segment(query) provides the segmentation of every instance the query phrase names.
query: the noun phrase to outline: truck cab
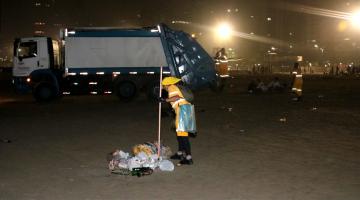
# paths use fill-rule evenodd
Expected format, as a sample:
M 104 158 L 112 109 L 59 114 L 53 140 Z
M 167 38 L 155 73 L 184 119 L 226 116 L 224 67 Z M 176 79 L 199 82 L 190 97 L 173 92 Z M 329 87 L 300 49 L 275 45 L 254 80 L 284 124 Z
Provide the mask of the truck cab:
M 31 89 L 31 76 L 33 72 L 41 70 L 54 70 L 60 68 L 60 53 L 58 41 L 54 41 L 47 37 L 31 37 L 27 38 L 20 38 L 15 40 L 14 45 L 13 73 L 13 81 L 18 92 L 25 93 Z

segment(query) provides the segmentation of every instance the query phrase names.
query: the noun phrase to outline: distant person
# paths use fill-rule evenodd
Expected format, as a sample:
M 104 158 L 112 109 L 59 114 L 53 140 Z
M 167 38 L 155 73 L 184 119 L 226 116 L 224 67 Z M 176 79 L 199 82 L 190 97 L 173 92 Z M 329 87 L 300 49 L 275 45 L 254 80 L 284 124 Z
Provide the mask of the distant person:
M 296 62 L 294 65 L 294 67 L 292 73 L 293 78 L 292 91 L 292 92 L 297 96 L 293 98 L 294 101 L 298 101 L 302 100 L 302 92 L 303 80 L 301 72 L 301 67 L 300 69 L 299 63 Z
M 221 76 L 227 76 L 229 75 L 228 66 L 228 60 L 225 48 L 221 48 L 218 52 L 217 51 L 215 57 L 216 65 L 216 69 L 217 73 Z
M 215 59 L 220 60 L 227 60 L 227 56 L 225 48 L 221 48 L 217 53 L 216 51 Z

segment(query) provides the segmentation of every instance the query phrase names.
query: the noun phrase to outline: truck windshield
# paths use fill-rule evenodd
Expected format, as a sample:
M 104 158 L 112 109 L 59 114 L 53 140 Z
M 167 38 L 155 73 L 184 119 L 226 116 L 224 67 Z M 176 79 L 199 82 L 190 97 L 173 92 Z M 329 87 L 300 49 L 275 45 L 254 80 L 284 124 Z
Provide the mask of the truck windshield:
M 20 43 L 18 50 L 18 57 L 21 58 L 27 58 L 36 57 L 37 55 L 37 42 L 22 42 L 24 43 Z

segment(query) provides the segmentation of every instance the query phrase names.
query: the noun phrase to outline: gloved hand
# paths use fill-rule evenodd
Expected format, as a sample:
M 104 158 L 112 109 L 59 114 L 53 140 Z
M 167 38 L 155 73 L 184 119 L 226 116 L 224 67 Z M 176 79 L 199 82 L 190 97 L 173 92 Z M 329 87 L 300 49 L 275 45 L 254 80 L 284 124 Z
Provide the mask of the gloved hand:
M 159 96 L 157 100 L 159 100 L 157 101 L 162 103 L 166 102 L 166 98 L 160 97 Z

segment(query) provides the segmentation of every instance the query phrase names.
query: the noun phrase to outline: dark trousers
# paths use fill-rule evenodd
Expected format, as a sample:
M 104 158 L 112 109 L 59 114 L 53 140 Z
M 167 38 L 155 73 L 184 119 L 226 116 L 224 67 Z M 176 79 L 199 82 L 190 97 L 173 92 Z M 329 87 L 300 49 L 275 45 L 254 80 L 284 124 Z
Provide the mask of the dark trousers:
M 183 137 L 177 136 L 178 144 L 178 150 L 182 152 L 185 152 L 186 155 L 191 155 L 191 149 L 189 139 L 189 137 Z

